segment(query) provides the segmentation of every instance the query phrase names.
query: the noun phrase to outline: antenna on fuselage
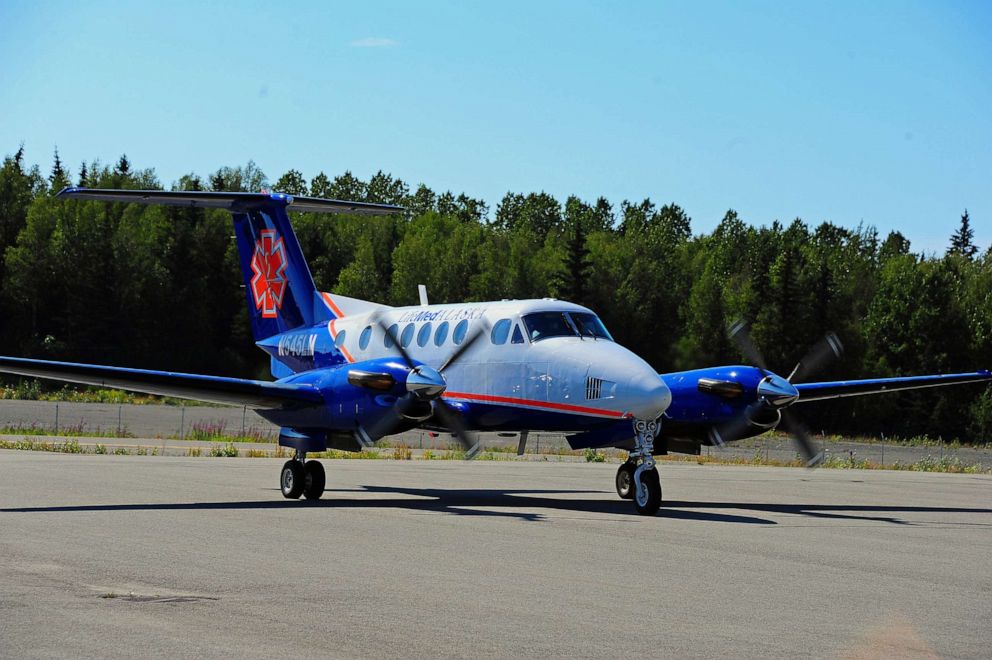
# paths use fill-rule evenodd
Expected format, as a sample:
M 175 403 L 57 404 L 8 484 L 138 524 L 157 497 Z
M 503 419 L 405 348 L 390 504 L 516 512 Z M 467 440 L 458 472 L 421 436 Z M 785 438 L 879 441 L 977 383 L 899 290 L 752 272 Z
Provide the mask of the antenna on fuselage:
M 429 306 L 429 304 L 426 286 L 423 284 L 419 284 L 418 288 L 420 303 L 421 306 Z

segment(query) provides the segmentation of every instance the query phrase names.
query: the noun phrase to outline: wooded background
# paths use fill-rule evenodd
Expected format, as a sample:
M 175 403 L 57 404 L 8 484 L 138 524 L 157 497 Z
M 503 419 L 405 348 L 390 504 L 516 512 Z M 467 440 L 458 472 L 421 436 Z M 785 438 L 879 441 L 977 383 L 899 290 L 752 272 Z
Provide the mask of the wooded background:
M 253 162 L 241 167 L 225 167 L 208 176 L 185 175 L 172 188 L 184 190 L 253 191 L 268 189 L 292 194 L 404 205 L 408 214 L 378 218 L 293 213 L 293 223 L 319 289 L 395 305 L 417 304 L 417 284 L 426 283 L 432 302 L 555 297 L 586 305 L 598 312 L 617 341 L 637 352 L 661 372 L 740 362 L 742 358 L 726 337 L 727 324 L 741 317 L 748 320 L 771 368 L 787 375 L 812 343 L 829 330 L 837 332 L 846 347 L 844 357 L 816 376 L 817 380 L 958 372 L 992 367 L 992 249 L 979 255 L 969 217 L 932 219 L 949 227 L 946 254 L 916 254 L 898 231 L 881 238 L 873 226 L 845 228 L 826 222 L 813 227 L 799 219 L 754 228 L 730 209 L 711 234 L 693 234 L 689 216 L 675 203 L 566 199 L 563 203 L 546 193 L 507 193 L 494 210 L 471 196 L 416 187 L 381 171 L 366 182 L 348 172 L 332 178 L 321 172 L 309 180 L 293 169 L 271 183 Z M 0 168 L 0 336 L 6 354 L 171 370 L 268 378 L 268 358 L 252 344 L 229 213 L 222 211 L 56 200 L 54 194 L 67 185 L 108 188 L 163 188 L 152 169 L 135 169 L 124 155 L 113 167 L 91 161 L 70 172 L 56 154 L 48 174 L 25 163 L 22 147 Z M 992 441 L 992 390 L 976 385 L 804 405 L 803 413 L 813 430 L 857 434 L 940 437 L 975 442 Z

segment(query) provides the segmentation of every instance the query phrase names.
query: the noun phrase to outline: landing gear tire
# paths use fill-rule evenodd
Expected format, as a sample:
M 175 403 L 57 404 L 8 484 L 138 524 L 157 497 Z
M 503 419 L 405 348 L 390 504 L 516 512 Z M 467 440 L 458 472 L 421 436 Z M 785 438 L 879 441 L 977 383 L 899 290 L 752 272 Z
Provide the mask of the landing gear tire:
M 303 494 L 306 483 L 306 478 L 304 465 L 301 461 L 295 460 L 289 460 L 284 464 L 281 472 L 280 483 L 282 494 L 289 499 L 297 499 Z
M 639 514 L 644 515 L 652 516 L 656 514 L 660 508 L 662 493 L 659 475 L 657 469 L 653 468 L 643 471 L 639 476 L 644 489 L 634 489 L 633 498 L 636 509 Z
M 626 500 L 633 499 L 635 490 L 633 482 L 633 476 L 636 465 L 628 461 L 622 464 L 617 471 L 615 480 L 616 490 L 619 497 Z
M 324 469 L 321 463 L 317 461 L 306 461 L 304 468 L 305 473 L 303 493 L 307 500 L 317 500 L 322 496 L 325 486 L 326 478 Z

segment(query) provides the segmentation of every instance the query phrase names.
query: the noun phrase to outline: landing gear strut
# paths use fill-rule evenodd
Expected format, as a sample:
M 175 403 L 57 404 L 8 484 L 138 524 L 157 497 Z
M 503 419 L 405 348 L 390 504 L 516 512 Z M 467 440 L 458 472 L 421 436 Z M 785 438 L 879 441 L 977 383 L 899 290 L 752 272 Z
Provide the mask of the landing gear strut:
M 315 460 L 305 461 L 306 452 L 297 450 L 293 458 L 283 465 L 280 478 L 280 486 L 283 496 L 289 499 L 297 499 L 302 495 L 311 500 L 318 500 L 323 493 L 326 481 L 325 471 L 321 463 Z
M 639 514 L 646 515 L 655 515 L 660 507 L 662 494 L 660 480 L 653 455 L 653 441 L 658 428 L 657 421 L 634 420 L 634 447 L 625 463 L 618 469 L 616 477 L 616 487 L 618 495 L 624 499 L 632 499 Z

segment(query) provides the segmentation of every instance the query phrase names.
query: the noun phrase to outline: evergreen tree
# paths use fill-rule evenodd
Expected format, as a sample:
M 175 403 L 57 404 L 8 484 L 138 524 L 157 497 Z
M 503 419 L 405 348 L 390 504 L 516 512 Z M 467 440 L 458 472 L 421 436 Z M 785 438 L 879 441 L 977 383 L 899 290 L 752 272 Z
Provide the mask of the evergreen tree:
M 51 190 L 55 194 L 71 184 L 69 174 L 64 168 L 59 155 L 57 147 L 54 152 L 54 160 L 51 173 L 48 178 Z
M 310 194 L 315 197 L 328 198 L 331 193 L 331 183 L 328 177 L 321 171 L 311 180 L 310 187 Z
M 950 248 L 949 246 L 947 254 L 956 254 L 964 257 L 971 260 L 979 250 L 973 241 L 974 237 L 974 231 L 970 225 L 970 217 L 966 208 L 960 220 L 960 225 L 957 231 L 952 235 Z
M 274 191 L 292 195 L 305 196 L 309 194 L 306 182 L 299 170 L 291 169 L 279 178 L 274 185 Z

